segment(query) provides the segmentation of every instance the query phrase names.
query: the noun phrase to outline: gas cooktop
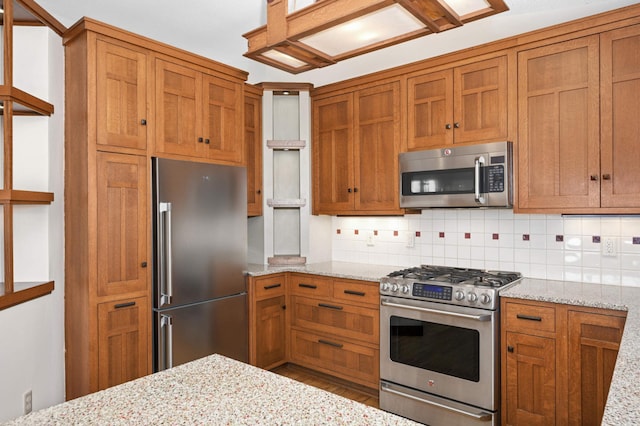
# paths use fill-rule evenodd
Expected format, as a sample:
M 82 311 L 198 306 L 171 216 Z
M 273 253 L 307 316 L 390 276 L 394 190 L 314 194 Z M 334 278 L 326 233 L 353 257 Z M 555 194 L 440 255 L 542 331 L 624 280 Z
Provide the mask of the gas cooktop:
M 522 277 L 521 273 L 504 271 L 492 271 L 475 269 L 428 265 L 422 265 L 392 272 L 381 280 L 380 289 L 381 295 L 388 295 L 411 299 L 428 300 L 437 302 L 489 309 L 497 309 L 498 291 L 515 284 Z

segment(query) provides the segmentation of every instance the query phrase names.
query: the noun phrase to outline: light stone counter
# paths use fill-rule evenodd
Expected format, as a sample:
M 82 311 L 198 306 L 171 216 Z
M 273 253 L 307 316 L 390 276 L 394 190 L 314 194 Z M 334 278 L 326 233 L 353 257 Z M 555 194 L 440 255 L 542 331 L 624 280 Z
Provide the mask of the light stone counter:
M 636 288 L 595 284 L 557 281 L 530 279 L 525 278 L 521 283 L 500 293 L 502 297 L 507 297 L 583 306 L 627 311 L 627 317 L 602 423 L 604 425 L 640 425 L 640 289 Z
M 212 355 L 205 358 L 148 376 L 18 418 L 6 425 L 228 425 L 418 425 L 411 421 L 342 397 L 219 355 Z
M 403 267 L 390 265 L 374 265 L 344 262 L 325 262 L 298 266 L 293 265 L 279 266 L 275 266 L 252 264 L 248 265 L 247 274 L 251 276 L 259 276 L 272 274 L 282 272 L 299 272 L 333 277 L 338 278 L 352 279 L 377 282 L 383 277 L 396 270 L 403 269 Z

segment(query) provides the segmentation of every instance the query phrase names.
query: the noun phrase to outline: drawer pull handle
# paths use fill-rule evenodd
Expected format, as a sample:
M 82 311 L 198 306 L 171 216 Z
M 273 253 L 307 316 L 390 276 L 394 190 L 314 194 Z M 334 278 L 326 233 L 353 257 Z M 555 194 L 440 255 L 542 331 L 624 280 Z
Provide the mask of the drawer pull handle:
M 275 288 L 281 287 L 281 283 L 278 283 L 276 284 L 264 286 L 264 289 L 267 290 Z
M 323 303 L 319 303 L 318 306 L 321 307 L 337 310 L 343 310 L 343 307 L 341 306 L 337 306 Z
M 521 314 L 517 314 L 516 318 L 517 317 L 519 319 L 542 322 L 542 318 L 538 316 L 533 316 Z
M 360 296 L 364 296 L 367 294 L 364 292 L 357 291 L 351 290 L 344 290 L 344 293 L 350 295 Z
M 130 302 L 122 303 L 114 305 L 114 308 L 117 309 L 133 306 L 135 306 L 136 302 L 134 301 Z
M 300 283 L 299 282 L 298 286 L 303 288 L 316 289 L 317 289 L 317 286 L 312 284 Z
M 322 339 L 319 339 L 318 342 L 319 343 L 327 345 L 338 348 L 342 348 L 343 346 L 343 344 L 333 342 Z

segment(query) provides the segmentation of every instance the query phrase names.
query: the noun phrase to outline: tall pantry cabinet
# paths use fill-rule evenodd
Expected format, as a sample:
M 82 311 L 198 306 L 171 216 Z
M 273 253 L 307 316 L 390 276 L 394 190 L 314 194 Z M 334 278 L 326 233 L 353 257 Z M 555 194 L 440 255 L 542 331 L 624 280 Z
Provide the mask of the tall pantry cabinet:
M 84 17 L 65 34 L 66 74 L 65 194 L 65 238 L 66 286 L 65 290 L 66 398 L 71 399 L 152 373 L 152 279 L 151 156 L 244 165 L 244 143 L 242 139 L 242 121 L 244 72 L 89 19 Z M 177 107 L 185 104 L 171 90 L 177 81 L 164 72 L 167 64 L 176 69 L 193 69 L 200 85 L 191 87 L 193 97 L 201 101 L 200 105 L 193 104 L 192 111 L 207 109 L 206 121 L 200 115 L 194 128 L 192 117 Z M 169 149 L 169 143 L 196 148 L 183 152 Z

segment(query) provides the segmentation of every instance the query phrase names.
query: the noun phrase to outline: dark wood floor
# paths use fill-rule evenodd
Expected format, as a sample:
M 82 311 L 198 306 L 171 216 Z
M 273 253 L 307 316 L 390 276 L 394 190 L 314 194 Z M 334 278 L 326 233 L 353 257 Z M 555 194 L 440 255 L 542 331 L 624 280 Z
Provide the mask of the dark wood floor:
M 272 370 L 273 372 L 293 379 L 304 383 L 362 403 L 369 406 L 379 408 L 379 402 L 377 393 L 375 390 L 351 383 L 292 364 L 286 364 Z

